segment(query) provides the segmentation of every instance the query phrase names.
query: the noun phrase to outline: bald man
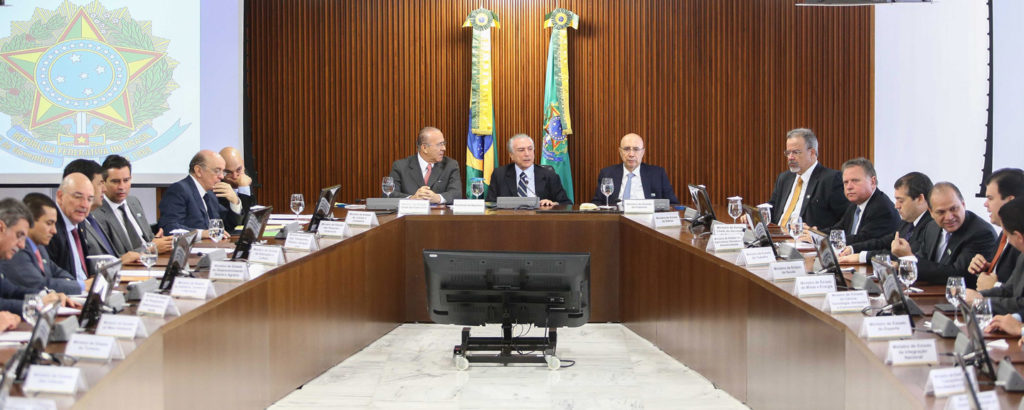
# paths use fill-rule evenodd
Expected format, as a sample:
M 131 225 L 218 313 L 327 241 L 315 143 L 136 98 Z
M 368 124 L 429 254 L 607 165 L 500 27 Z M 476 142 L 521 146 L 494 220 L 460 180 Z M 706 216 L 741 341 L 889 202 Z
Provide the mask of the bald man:
M 642 163 L 643 156 L 645 152 L 644 140 L 637 134 L 631 132 L 620 139 L 619 153 L 622 163 L 610 166 L 601 170 L 598 177 L 597 189 L 591 202 L 603 205 L 606 198 L 601 191 L 601 181 L 605 178 L 611 178 L 614 184 L 614 191 L 608 198 L 609 204 L 615 204 L 624 199 L 668 199 L 671 204 L 679 203 L 665 170 L 661 167 Z
M 254 201 L 251 189 L 252 180 L 245 172 L 244 160 L 240 152 L 235 147 L 225 147 L 219 153 L 225 162 L 225 168 L 222 183 L 225 184 L 233 190 L 241 202 L 242 206 L 241 214 L 244 214 L 253 205 Z M 227 197 L 218 195 L 218 202 L 224 207 L 230 207 L 230 203 Z
M 226 162 L 218 153 L 208 150 L 202 150 L 193 157 L 189 164 L 189 175 L 168 187 L 159 205 L 160 214 L 158 225 L 166 234 L 178 229 L 188 230 L 197 229 L 203 230 L 203 238 L 208 237 L 209 219 L 223 219 L 225 229 L 230 230 L 238 224 L 242 210 L 242 204 L 236 193 L 222 181 Z M 218 202 L 218 197 L 225 197 L 230 206 L 224 207 Z
M 52 261 L 68 272 L 73 273 L 79 285 L 84 288 L 85 279 L 90 276 L 89 265 L 86 261 L 86 257 L 91 254 L 103 254 L 102 250 L 90 250 L 89 241 L 86 240 L 85 226 L 84 222 L 89 214 L 96 195 L 95 186 L 87 176 L 78 172 L 67 174 L 62 181 L 56 195 L 57 210 L 58 214 L 56 220 L 56 233 L 45 247 Z

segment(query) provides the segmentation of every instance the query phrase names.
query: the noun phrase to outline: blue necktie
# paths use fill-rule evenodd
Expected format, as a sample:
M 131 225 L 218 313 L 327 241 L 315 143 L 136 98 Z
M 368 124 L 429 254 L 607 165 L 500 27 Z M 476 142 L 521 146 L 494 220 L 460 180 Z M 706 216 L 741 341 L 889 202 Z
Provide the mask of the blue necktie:
M 631 187 L 631 183 L 634 176 L 634 175 L 635 174 L 631 173 L 627 175 L 627 181 L 625 186 L 624 189 L 622 197 L 623 200 L 630 199 Z
M 948 247 L 948 242 L 952 233 L 947 231 L 943 231 L 940 238 L 941 241 L 938 246 L 938 249 L 935 256 L 935 262 L 941 262 Z
M 87 220 L 97 235 L 102 241 L 105 246 L 106 246 L 105 251 L 109 251 L 110 253 L 114 253 L 113 247 L 100 227 L 98 223 L 92 215 L 87 216 Z
M 855 213 L 853 221 L 853 225 L 851 229 L 851 235 L 856 235 L 859 228 L 859 224 L 861 213 L 861 208 L 858 206 L 855 211 Z
M 519 179 L 517 193 L 519 197 L 529 197 L 528 190 L 528 181 L 525 172 L 522 172 Z

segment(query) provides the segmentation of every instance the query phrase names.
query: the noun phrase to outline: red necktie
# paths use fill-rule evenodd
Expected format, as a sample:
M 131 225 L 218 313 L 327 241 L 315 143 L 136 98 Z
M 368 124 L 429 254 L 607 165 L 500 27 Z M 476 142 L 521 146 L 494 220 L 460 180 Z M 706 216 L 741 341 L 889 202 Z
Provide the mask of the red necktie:
M 997 252 L 991 262 L 987 273 L 992 273 L 995 271 L 996 265 L 1003 252 L 1006 247 L 1007 240 L 1007 236 L 1004 229 L 1004 231 L 1001 235 L 999 244 L 997 248 Z
M 80 237 L 78 228 L 75 228 L 71 231 L 74 238 L 78 253 L 79 257 L 79 262 L 86 276 L 89 276 L 88 271 L 86 263 L 86 259 L 84 253 Z
M 427 170 L 424 176 L 424 184 L 428 184 L 429 178 L 431 174 L 432 168 L 432 164 L 428 163 Z
M 39 251 L 37 247 L 34 251 L 37 261 L 38 266 L 43 273 L 45 274 L 45 270 L 40 252 Z

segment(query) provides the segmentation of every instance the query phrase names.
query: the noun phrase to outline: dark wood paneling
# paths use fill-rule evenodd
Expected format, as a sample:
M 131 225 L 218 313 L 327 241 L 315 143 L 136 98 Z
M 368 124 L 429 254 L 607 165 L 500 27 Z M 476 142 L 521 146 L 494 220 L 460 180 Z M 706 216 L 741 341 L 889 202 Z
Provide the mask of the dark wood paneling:
M 810 127 L 820 135 L 823 164 L 834 168 L 853 156 L 871 156 L 872 121 L 873 16 L 871 7 L 795 7 L 792 0 L 593 0 L 561 1 L 559 5 L 580 14 L 580 28 L 570 33 L 571 106 L 575 132 L 569 140 L 577 203 L 592 198 L 599 168 L 617 162 L 617 139 L 631 131 L 647 138 L 646 162 L 666 167 L 679 195 L 685 183 L 705 183 L 717 203 L 730 195 L 742 195 L 750 204 L 767 201 L 776 174 L 784 169 L 784 133 L 794 127 Z M 379 178 L 388 173 L 393 160 L 413 154 L 414 135 L 424 124 L 440 127 L 448 142 L 448 155 L 464 164 L 467 133 L 471 34 L 460 23 L 479 1 L 411 1 L 247 0 L 245 16 L 245 63 L 253 152 L 262 185 L 259 201 L 286 210 L 288 193 L 316 194 L 320 187 L 342 183 L 341 202 L 379 195 Z M 492 32 L 498 150 L 501 164 L 508 161 L 504 144 L 513 133 L 526 132 L 539 141 L 548 30 L 541 28 L 543 15 L 555 7 L 556 1 L 491 0 L 481 3 L 499 14 L 503 27 Z

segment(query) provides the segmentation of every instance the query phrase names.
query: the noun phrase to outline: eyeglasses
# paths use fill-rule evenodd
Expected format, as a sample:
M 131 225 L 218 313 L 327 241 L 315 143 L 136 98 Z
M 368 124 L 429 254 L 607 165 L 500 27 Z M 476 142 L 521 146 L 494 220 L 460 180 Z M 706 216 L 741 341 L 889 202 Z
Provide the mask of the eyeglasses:
M 798 156 L 802 155 L 804 151 L 802 150 L 787 150 L 785 151 L 784 152 L 784 156 L 788 157 L 791 156 Z
M 625 152 L 636 152 L 638 153 L 644 151 L 644 147 L 620 147 L 620 151 L 621 150 Z
M 219 176 L 224 176 L 225 172 L 223 169 L 217 168 L 212 169 L 204 166 L 203 168 Z

